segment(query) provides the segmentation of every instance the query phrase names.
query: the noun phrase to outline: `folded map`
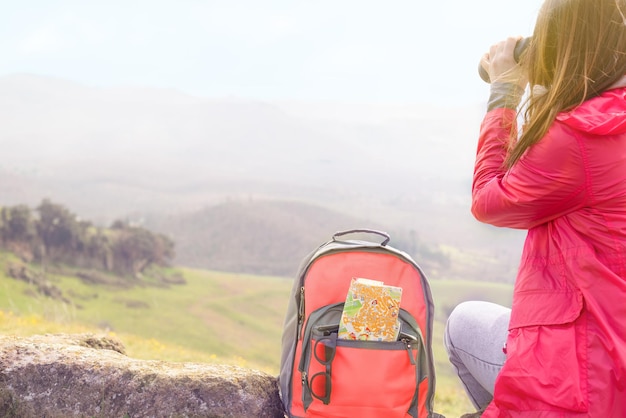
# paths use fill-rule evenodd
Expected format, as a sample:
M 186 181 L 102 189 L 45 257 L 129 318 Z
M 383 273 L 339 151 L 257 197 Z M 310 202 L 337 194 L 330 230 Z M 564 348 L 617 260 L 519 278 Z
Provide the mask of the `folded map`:
M 400 287 L 386 285 L 382 282 L 363 278 L 353 278 L 347 295 L 339 326 L 338 338 L 352 340 L 389 341 L 396 341 L 401 326 L 398 320 L 402 291 Z

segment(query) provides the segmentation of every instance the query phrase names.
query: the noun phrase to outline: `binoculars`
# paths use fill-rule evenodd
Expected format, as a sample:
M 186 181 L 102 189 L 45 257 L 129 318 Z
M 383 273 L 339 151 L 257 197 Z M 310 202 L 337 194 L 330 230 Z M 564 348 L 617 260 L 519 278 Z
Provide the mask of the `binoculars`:
M 531 39 L 530 37 L 526 37 L 518 40 L 514 50 L 514 58 L 516 62 L 519 62 L 519 59 L 522 53 L 525 51 L 529 44 Z M 483 81 L 490 83 L 490 78 L 488 73 L 480 62 L 478 70 L 479 74 Z

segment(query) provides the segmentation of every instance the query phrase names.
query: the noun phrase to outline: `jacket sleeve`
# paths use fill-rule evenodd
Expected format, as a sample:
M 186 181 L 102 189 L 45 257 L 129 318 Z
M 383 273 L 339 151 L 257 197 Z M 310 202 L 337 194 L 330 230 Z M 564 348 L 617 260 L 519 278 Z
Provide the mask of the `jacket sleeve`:
M 579 208 L 584 204 L 586 185 L 586 178 L 580 138 L 570 130 L 556 122 L 539 142 L 532 146 L 520 160 L 508 171 L 503 167 L 509 145 L 511 129 L 516 130 L 516 113 L 513 109 L 498 108 L 488 112 L 481 126 L 472 189 L 472 213 L 479 221 L 501 227 L 528 229 L 554 219 Z

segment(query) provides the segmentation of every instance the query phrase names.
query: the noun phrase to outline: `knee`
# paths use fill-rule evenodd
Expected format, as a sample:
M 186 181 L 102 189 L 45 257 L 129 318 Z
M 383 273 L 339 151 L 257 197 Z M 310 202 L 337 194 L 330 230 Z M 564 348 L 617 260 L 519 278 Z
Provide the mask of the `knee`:
M 471 324 L 473 321 L 478 305 L 482 302 L 469 301 L 461 303 L 454 308 L 447 318 L 444 335 L 444 344 L 449 353 L 454 346 L 456 342 L 463 339 L 461 335 L 467 333 L 468 329 L 474 328 Z
M 481 344 L 484 339 L 495 339 L 504 341 L 506 337 L 510 315 L 510 309 L 490 302 L 480 301 L 467 301 L 456 306 L 449 316 L 446 324 L 444 338 L 444 344 L 450 353 L 450 349 L 459 348 L 463 350 L 469 350 Z

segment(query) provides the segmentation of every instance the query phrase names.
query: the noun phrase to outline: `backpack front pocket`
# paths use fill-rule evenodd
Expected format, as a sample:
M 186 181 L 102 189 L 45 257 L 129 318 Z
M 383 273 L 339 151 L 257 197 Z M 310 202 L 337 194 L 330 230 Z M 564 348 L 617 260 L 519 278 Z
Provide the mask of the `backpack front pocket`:
M 307 415 L 311 417 L 323 416 L 370 417 L 405 417 L 411 409 L 414 409 L 418 375 L 416 358 L 418 354 L 417 345 L 414 349 L 409 342 L 402 341 L 392 342 L 378 342 L 337 340 L 335 352 L 329 367 L 319 362 L 314 354 L 309 366 L 308 390 L 312 391 L 312 397 L 307 409 Z M 319 350 L 321 344 L 317 344 Z
M 392 418 L 397 417 L 417 416 L 417 401 L 418 385 L 421 380 L 420 367 L 423 344 L 416 326 L 409 319 L 400 317 L 403 327 L 402 340 L 389 342 L 373 341 L 360 341 L 337 339 L 336 327 L 326 321 L 321 321 L 318 325 L 308 324 L 301 366 L 303 389 L 303 404 L 307 417 L 353 417 L 372 418 L 384 416 Z

